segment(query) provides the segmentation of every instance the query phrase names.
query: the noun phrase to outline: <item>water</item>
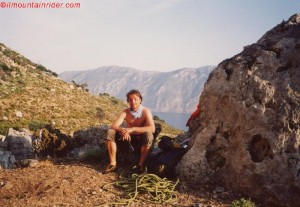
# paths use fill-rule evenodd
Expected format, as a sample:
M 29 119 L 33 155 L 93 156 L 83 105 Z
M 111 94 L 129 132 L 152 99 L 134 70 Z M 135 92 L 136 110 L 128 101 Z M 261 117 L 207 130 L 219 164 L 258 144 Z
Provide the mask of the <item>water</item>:
M 190 113 L 180 113 L 162 112 L 152 112 L 154 117 L 154 115 L 159 117 L 160 119 L 165 120 L 166 123 L 175 128 L 180 129 L 186 131 L 188 130 L 188 127 L 186 127 L 186 123 L 190 115 Z

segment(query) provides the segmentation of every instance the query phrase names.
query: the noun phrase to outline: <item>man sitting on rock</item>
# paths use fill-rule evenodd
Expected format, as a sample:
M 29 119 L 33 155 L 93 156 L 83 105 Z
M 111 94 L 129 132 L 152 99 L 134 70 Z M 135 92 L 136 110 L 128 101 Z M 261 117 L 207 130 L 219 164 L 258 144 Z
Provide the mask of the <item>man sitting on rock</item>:
M 153 140 L 153 134 L 155 130 L 155 127 L 151 111 L 147 108 L 141 105 L 143 99 L 142 96 L 138 90 L 132 90 L 127 93 L 127 101 L 129 104 L 129 108 L 125 109 L 113 123 L 108 131 L 106 144 L 108 152 L 110 163 L 106 168 L 103 173 L 106 174 L 115 171 L 117 167 L 117 163 L 116 158 L 117 147 L 116 140 L 120 139 L 124 141 L 133 142 L 140 140 L 142 144 L 140 154 L 140 159 L 138 165 L 133 167 L 138 174 L 145 172 L 145 161 L 149 153 Z M 127 126 L 125 127 L 121 126 L 125 120 Z

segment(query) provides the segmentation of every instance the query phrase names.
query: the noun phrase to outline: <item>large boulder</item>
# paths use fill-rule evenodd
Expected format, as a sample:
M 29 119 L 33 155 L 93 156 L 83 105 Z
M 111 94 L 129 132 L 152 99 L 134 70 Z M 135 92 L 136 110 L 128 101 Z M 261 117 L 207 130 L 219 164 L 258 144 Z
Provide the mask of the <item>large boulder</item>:
M 34 153 L 32 148 L 32 144 L 31 133 L 26 129 L 21 129 L 18 131 L 11 128 L 10 128 L 6 137 L 2 136 L 0 138 L 0 168 L 11 168 L 15 167 L 18 162 L 22 160 L 28 160 L 33 158 L 34 157 Z
M 31 137 L 32 135 L 29 130 L 25 129 L 21 129 L 18 131 L 11 128 L 10 128 L 6 137 L 4 141 L 5 145 L 6 145 L 4 150 L 9 151 L 13 154 L 17 161 L 18 160 L 29 159 L 34 157 L 34 155 L 32 147 L 32 139 Z
M 193 145 L 191 149 L 183 158 L 177 168 L 181 180 L 192 184 L 214 183 L 242 193 L 260 202 L 265 206 L 300 206 L 300 69 L 300 13 L 291 17 L 288 21 L 284 21 L 268 32 L 256 43 L 246 47 L 241 53 L 220 63 L 216 69 L 211 73 L 200 99 L 201 113 L 191 123 L 193 127 L 193 133 L 192 137 Z
M 73 138 L 75 143 L 76 147 L 81 147 L 85 145 L 94 146 L 98 146 L 105 143 L 107 131 L 109 127 L 108 125 L 101 125 L 101 126 L 86 128 L 88 129 L 77 130 L 79 131 L 74 132 Z

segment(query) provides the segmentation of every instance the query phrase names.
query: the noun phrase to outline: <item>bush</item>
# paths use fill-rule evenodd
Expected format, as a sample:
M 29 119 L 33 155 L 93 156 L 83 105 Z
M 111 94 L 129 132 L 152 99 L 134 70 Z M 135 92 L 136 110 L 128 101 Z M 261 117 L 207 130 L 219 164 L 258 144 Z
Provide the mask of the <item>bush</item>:
M 52 157 L 62 157 L 66 155 L 69 151 L 73 149 L 74 145 L 74 143 L 72 137 L 68 135 L 61 133 L 59 129 L 55 129 L 54 127 L 50 125 L 46 125 L 45 127 L 41 129 L 42 131 L 38 130 L 34 133 L 33 140 L 40 140 L 39 142 L 35 142 L 34 148 L 38 156 L 41 158 L 47 157 L 48 155 Z
M 35 131 L 39 129 L 42 129 L 47 123 L 44 121 L 35 120 L 31 121 L 28 125 L 28 126 L 31 131 Z
M 37 70 L 46 71 L 48 70 L 42 65 L 38 64 L 36 68 Z
M 113 97 L 110 98 L 110 99 L 113 104 L 116 105 L 120 102 L 119 101 L 117 98 Z
M 58 77 L 57 73 L 50 71 L 52 70 L 45 69 L 47 68 L 42 65 L 38 64 L 36 67 L 36 69 L 50 74 L 56 77 Z
M 153 116 L 153 120 L 164 122 L 166 121 L 164 120 L 159 117 L 155 115 Z
M 10 124 L 4 122 L 0 122 L 0 134 L 5 136 L 5 134 L 6 136 L 10 127 L 11 127 Z
M 107 93 L 100 93 L 99 96 L 105 96 L 109 97 L 111 96 Z
M 0 65 L 0 70 L 7 71 L 11 71 L 11 70 L 6 64 L 2 63 Z
M 255 207 L 255 203 L 253 202 L 249 199 L 249 200 L 242 198 L 240 200 L 236 200 L 231 203 L 231 207 Z

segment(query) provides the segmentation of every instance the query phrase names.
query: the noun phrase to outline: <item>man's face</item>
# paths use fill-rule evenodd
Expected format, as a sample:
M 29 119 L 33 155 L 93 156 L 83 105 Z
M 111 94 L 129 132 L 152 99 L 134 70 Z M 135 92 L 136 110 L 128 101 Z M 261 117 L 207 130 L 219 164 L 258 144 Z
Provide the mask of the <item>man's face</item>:
M 131 110 L 135 111 L 138 110 L 141 103 L 141 101 L 140 97 L 134 94 L 130 94 L 132 95 L 129 95 L 128 100 Z

